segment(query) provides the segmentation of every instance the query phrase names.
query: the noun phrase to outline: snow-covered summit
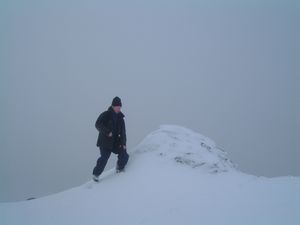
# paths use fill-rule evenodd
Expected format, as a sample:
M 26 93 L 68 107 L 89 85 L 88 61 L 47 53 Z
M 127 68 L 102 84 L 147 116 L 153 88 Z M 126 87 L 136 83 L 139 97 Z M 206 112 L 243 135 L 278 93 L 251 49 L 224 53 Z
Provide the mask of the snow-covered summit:
M 215 142 L 211 139 L 190 129 L 181 126 L 164 124 L 165 125 L 160 125 L 159 129 L 152 132 L 145 137 L 142 142 L 137 145 L 135 149 L 135 153 L 151 153 L 167 160 L 170 160 L 176 163 L 183 164 L 194 168 L 201 169 L 210 173 L 225 172 L 236 169 L 236 165 L 229 159 L 225 151 L 217 147 Z
M 97 225 L 101 224 L 118 225 L 197 225 L 201 224 L 236 225 L 283 225 L 299 225 L 300 216 L 298 212 L 300 208 L 299 202 L 300 177 L 281 177 L 271 178 L 259 177 L 244 173 L 236 169 L 233 163 L 227 158 L 227 154 L 218 148 L 212 140 L 187 128 L 174 125 L 161 125 L 158 129 L 152 132 L 133 149 L 129 152 L 130 156 L 125 172 L 116 174 L 114 168 L 105 170 L 100 176 L 100 182 L 96 183 L 88 177 L 88 181 L 80 186 L 58 193 L 28 201 L 9 203 L 0 203 L 0 225 L 7 225 Z

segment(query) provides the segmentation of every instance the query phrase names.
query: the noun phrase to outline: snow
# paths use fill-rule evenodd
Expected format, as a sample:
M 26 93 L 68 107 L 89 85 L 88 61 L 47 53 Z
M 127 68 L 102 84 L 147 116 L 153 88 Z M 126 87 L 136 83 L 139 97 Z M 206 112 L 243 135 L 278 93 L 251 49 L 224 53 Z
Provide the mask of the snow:
M 299 195 L 300 185 L 300 178 L 291 176 L 271 178 L 253 176 L 239 171 L 236 165 L 228 158 L 228 154 L 219 148 L 213 140 L 189 129 L 180 126 L 164 124 L 149 134 L 132 150 L 125 173 L 115 173 L 114 169 L 106 171 L 100 176 L 100 183 L 95 183 L 90 180 L 80 186 L 55 194 L 28 201 L 5 203 L 0 203 L 0 225 L 7 225 L 42 225 L 54 224 L 69 225 L 90 225 L 189 225 L 206 225 L 210 224 L 217 225 L 254 225 L 278 224 L 291 225 L 300 224 L 300 199 Z

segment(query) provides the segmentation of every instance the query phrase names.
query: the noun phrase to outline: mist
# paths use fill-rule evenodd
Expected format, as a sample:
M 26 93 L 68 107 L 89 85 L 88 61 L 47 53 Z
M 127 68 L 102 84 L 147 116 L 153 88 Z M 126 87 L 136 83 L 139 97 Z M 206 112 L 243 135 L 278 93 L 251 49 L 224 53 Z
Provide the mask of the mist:
M 153 1 L 149 2 L 127 1 L 7 1 L 0 2 L 0 123 L 0 201 L 14 201 L 43 196 L 79 185 L 91 178 L 93 168 L 100 153 L 96 145 L 98 133 L 95 127 L 95 122 L 100 113 L 106 110 L 115 96 L 119 96 L 122 102 L 127 134 L 127 148 L 129 153 L 146 135 L 163 124 L 175 124 L 184 126 L 211 138 L 222 148 L 228 152 L 230 157 L 242 171 L 260 176 L 270 177 L 291 175 L 300 176 L 299 156 L 300 112 L 299 98 L 300 4 L 295 1 L 179 1 Z M 112 168 L 116 161 L 116 155 L 112 154 L 106 169 Z

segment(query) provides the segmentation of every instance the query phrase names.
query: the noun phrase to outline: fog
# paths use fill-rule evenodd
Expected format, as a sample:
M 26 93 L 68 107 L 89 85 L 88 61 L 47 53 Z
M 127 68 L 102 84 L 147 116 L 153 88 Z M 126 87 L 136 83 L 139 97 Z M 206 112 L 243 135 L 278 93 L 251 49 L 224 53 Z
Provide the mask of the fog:
M 51 194 L 82 184 L 91 178 L 93 168 L 100 153 L 96 145 L 98 133 L 94 125 L 99 114 L 108 108 L 114 96 L 119 96 L 122 101 L 127 133 L 127 148 L 129 153 L 147 134 L 158 128 L 160 124 L 175 124 L 185 126 L 213 139 L 219 146 L 227 151 L 230 157 L 243 172 L 269 177 L 290 175 L 300 176 L 299 156 L 300 112 L 299 98 L 300 4 L 295 1 L 209 1 L 101 1 L 27 1 L 5 0 L 0 2 L 0 123 L 0 201 L 14 201 Z M 112 168 L 115 164 L 117 156 L 112 153 L 106 169 Z

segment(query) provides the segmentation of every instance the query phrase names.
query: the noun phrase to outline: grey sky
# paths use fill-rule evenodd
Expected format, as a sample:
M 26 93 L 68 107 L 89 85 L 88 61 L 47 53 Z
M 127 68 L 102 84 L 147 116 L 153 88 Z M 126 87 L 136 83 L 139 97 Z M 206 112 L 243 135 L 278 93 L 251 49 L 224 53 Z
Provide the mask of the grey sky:
M 300 10 L 298 1 L 218 1 L 141 1 L 17 1 L 5 0 L 0 2 L 0 123 L 0 201 L 12 201 L 25 199 L 32 196 L 38 197 L 78 185 L 89 179 L 99 153 L 96 143 L 97 133 L 94 124 L 99 114 L 109 106 L 113 97 L 117 95 L 122 99 L 127 131 L 128 150 L 136 145 L 149 133 L 160 125 L 169 123 L 185 126 L 211 138 L 229 153 L 230 157 L 243 172 L 266 176 L 300 175 L 299 152 L 299 74 L 300 31 L 299 26 Z M 112 154 L 107 169 L 114 165 L 116 156 Z

